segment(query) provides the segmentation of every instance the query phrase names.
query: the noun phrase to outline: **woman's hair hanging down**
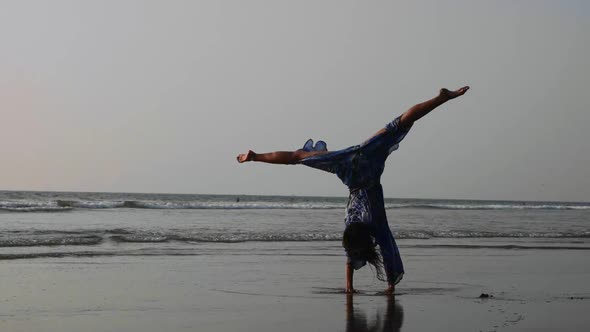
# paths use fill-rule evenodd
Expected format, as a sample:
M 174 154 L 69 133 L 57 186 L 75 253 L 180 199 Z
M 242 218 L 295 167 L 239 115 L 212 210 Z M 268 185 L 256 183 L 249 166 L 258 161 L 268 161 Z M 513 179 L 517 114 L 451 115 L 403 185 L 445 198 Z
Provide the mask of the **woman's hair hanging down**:
M 348 256 L 352 259 L 360 259 L 364 260 L 374 267 L 376 278 L 382 281 L 387 281 L 384 275 L 382 258 L 376 249 L 376 244 L 371 232 L 371 226 L 365 223 L 357 222 L 353 222 L 346 227 L 343 235 L 342 244 Z

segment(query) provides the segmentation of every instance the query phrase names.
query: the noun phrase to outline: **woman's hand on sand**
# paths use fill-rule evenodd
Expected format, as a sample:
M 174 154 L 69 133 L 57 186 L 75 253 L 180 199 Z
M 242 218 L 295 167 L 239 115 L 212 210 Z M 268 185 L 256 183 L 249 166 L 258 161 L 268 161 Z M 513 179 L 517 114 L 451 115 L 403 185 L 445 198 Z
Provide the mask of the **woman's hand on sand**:
M 463 87 L 453 91 L 449 90 L 445 88 L 440 89 L 439 94 L 444 97 L 450 100 L 458 97 L 461 96 L 467 92 L 470 88 L 469 86 L 465 86 Z
M 389 287 L 387 289 L 383 291 L 383 295 L 394 295 L 395 290 L 395 286 L 393 285 L 389 285 Z
M 346 294 L 352 294 L 357 293 L 359 292 L 354 289 L 355 288 L 350 287 L 346 287 L 348 288 L 344 288 L 346 289 L 344 290 Z
M 244 154 L 240 154 L 237 156 L 237 160 L 240 164 L 241 163 L 248 161 L 252 161 L 256 153 L 251 150 L 248 150 L 248 152 Z

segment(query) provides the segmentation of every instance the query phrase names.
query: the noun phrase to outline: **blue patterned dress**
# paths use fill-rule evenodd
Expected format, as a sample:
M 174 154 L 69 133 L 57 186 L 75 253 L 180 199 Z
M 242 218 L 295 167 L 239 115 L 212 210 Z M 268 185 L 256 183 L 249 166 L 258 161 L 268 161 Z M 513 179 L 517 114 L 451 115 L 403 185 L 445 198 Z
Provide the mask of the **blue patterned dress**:
M 404 270 L 399 251 L 389 227 L 386 215 L 382 187 L 380 183 L 380 179 L 387 158 L 391 152 L 395 151 L 410 129 L 410 127 L 405 128 L 400 126 L 400 116 L 386 125 L 384 131 L 361 144 L 341 150 L 328 152 L 303 159 L 300 163 L 310 167 L 336 174 L 350 190 L 350 195 L 346 210 L 345 225 L 357 222 L 366 223 L 370 225 L 376 242 L 379 246 L 389 284 L 396 284 L 403 278 Z M 327 151 L 326 144 L 322 141 L 318 141 L 314 147 L 313 141 L 308 140 L 302 150 L 307 151 Z M 366 261 L 353 260 L 348 256 L 349 261 L 356 270 L 365 265 Z

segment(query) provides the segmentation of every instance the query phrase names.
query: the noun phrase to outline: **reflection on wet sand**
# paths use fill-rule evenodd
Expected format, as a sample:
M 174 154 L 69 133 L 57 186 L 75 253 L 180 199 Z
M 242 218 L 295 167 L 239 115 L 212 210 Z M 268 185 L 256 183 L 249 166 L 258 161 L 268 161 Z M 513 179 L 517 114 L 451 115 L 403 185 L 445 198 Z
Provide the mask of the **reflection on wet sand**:
M 346 332 L 386 331 L 401 331 L 404 313 L 401 304 L 392 296 L 387 296 L 387 303 L 385 313 L 379 312 L 373 321 L 368 321 L 364 312 L 353 305 L 353 295 L 348 293 L 346 304 Z

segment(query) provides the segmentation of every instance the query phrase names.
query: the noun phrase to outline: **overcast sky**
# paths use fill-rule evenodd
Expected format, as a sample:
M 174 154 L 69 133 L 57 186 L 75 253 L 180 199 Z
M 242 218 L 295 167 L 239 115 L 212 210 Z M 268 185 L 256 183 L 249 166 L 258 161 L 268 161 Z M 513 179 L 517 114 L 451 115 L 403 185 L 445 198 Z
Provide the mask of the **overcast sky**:
M 409 135 L 389 158 L 382 179 L 386 197 L 590 201 L 590 2 L 580 1 L 443 1 L 252 0 L 170 1 L 0 1 L 0 145 L 1 153 L 0 190 L 106 191 L 241 194 L 347 196 L 347 190 L 334 175 L 302 166 L 281 166 L 256 163 L 237 165 L 234 156 L 250 148 L 258 152 L 299 149 L 308 138 L 325 140 L 331 150 L 358 144 L 414 104 L 434 96 L 441 87 L 455 88 L 467 84 L 473 89 L 416 123 Z

